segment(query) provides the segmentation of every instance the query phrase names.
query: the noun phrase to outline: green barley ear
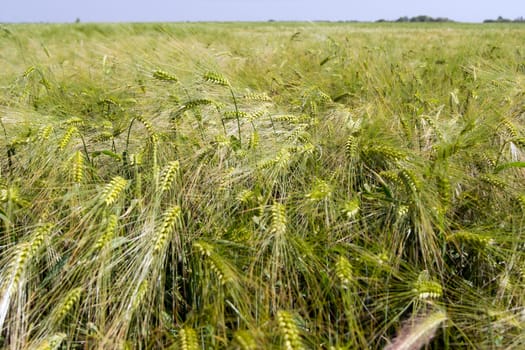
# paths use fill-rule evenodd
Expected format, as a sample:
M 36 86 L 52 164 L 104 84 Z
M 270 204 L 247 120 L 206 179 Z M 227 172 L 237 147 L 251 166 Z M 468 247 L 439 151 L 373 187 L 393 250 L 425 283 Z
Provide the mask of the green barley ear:
M 37 139 L 42 142 L 48 140 L 50 135 L 51 134 L 53 130 L 53 126 L 51 125 L 46 125 L 40 129 L 37 135 Z
M 356 197 L 344 203 L 342 211 L 346 216 L 348 219 L 352 219 L 359 213 L 360 207 L 360 201 L 358 197 Z
M 333 190 L 331 186 L 323 180 L 320 179 L 316 179 L 313 187 L 310 192 L 306 194 L 306 198 L 310 200 L 315 202 L 327 199 L 332 196 L 332 192 Z
M 291 313 L 282 310 L 277 312 L 277 318 L 280 332 L 284 339 L 284 349 L 289 350 L 299 350 L 304 348 L 300 338 L 300 333 L 299 328 Z
M 97 240 L 93 246 L 94 251 L 96 252 L 103 248 L 103 247 L 107 245 L 107 243 L 111 241 L 115 233 L 116 227 L 117 229 L 118 220 L 118 216 L 114 214 L 112 214 L 107 218 L 106 223 L 104 230 L 104 232 L 101 237 Z
M 501 178 L 495 175 L 489 174 L 485 174 L 479 177 L 484 182 L 494 187 L 501 189 L 506 189 L 507 185 Z
M 342 256 L 340 256 L 337 261 L 335 267 L 336 274 L 341 283 L 342 289 L 349 289 L 354 283 L 354 279 L 352 270 L 352 266 L 348 259 Z
M 181 329 L 178 336 L 179 340 L 179 349 L 184 350 L 197 350 L 199 349 L 199 345 L 196 331 L 192 328 L 188 327 L 184 327 L 186 328 Z
M 154 246 L 154 253 L 158 253 L 163 251 L 165 247 L 169 237 L 172 233 L 175 225 L 176 220 L 179 219 L 181 212 L 181 208 L 176 205 L 166 210 L 161 227 L 157 234 L 156 240 Z
M 162 70 L 155 70 L 153 73 L 153 77 L 158 80 L 170 82 L 176 82 L 179 80 L 175 76 L 169 73 Z
M 257 342 L 255 338 L 251 333 L 251 332 L 244 330 L 239 330 L 241 331 L 236 331 L 234 334 L 234 339 L 239 346 L 241 350 L 254 350 L 258 348 L 257 346 Z
M 417 280 L 414 284 L 413 291 L 419 299 L 436 299 L 442 297 L 443 293 L 441 284 L 431 279 L 429 275 L 428 271 L 425 270 L 420 273 Z
M 230 87 L 230 83 L 229 82 L 224 76 L 219 73 L 215 72 L 206 72 L 203 77 L 205 81 L 218 85 L 223 86 Z
M 83 153 L 81 151 L 77 150 L 70 159 L 71 165 L 71 178 L 72 176 L 74 182 L 78 184 L 82 183 L 82 182 L 84 178 L 85 160 Z
M 130 313 L 131 314 L 136 311 L 141 304 L 145 297 L 149 287 L 149 283 L 148 280 L 144 280 L 140 285 L 135 293 L 132 298 Z
M 440 325 L 448 319 L 445 313 L 441 311 L 438 311 L 426 316 L 418 317 L 411 321 L 406 323 L 406 325 L 402 328 L 397 337 L 392 343 L 386 346 L 384 350 L 415 350 L 420 349 L 430 343 Z
M 63 136 L 59 142 L 58 150 L 63 151 L 70 141 L 73 135 L 78 132 L 78 131 L 77 127 L 73 126 L 70 126 Z
M 449 243 L 451 241 L 457 244 L 465 244 L 478 247 L 483 248 L 493 245 L 495 243 L 493 238 L 489 236 L 467 231 L 461 230 L 453 233 L 447 236 L 446 239 Z
M 172 184 L 176 174 L 178 173 L 180 166 L 179 161 L 170 161 L 165 167 L 162 171 L 160 180 L 161 186 L 160 184 L 161 193 L 165 192 L 169 190 Z
M 420 184 L 414 172 L 408 169 L 402 169 L 399 173 L 399 177 L 403 182 L 408 193 L 412 193 L 413 194 L 418 193 L 420 188 Z
M 376 145 L 368 148 L 366 151 L 368 155 L 376 155 L 388 160 L 395 162 L 401 160 L 406 160 L 408 156 L 404 152 L 395 148 L 385 145 Z
M 106 184 L 102 191 L 101 197 L 101 202 L 109 206 L 116 202 L 118 198 L 127 185 L 127 180 L 119 176 L 117 176 L 112 179 L 110 183 Z
M 57 333 L 50 336 L 49 336 L 40 342 L 35 346 L 31 346 L 30 348 L 36 350 L 55 350 L 59 349 L 62 343 L 66 338 L 66 334 L 62 333 Z
M 286 209 L 284 205 L 280 203 L 274 203 L 271 208 L 271 223 L 270 232 L 276 235 L 281 235 L 285 234 L 287 224 Z
M 64 296 L 53 310 L 51 316 L 51 317 L 56 324 L 60 323 L 63 319 L 69 312 L 78 302 L 83 291 L 83 287 L 79 287 L 70 291 Z
M 221 285 L 224 285 L 229 283 L 235 281 L 236 278 L 231 268 L 225 261 L 220 254 L 215 253 L 215 248 L 212 244 L 202 241 L 198 241 L 193 244 L 194 249 L 200 253 L 202 257 L 206 264 L 210 269 L 217 277 Z
M 30 243 L 30 252 L 31 256 L 35 256 L 38 251 L 42 245 L 44 241 L 48 238 L 51 232 L 54 227 L 54 225 L 49 223 L 47 223 L 40 226 L 36 229 L 32 235 Z
M 358 148 L 358 141 L 356 137 L 351 135 L 347 139 L 347 140 L 345 144 L 345 151 L 348 159 L 353 159 L 357 156 Z
M 259 133 L 255 131 L 253 133 L 252 131 L 249 141 L 249 148 L 252 149 L 256 149 L 259 144 L 260 140 Z
M 243 96 L 244 99 L 252 101 L 269 102 L 273 101 L 272 100 L 266 93 L 248 93 Z
M 149 135 L 151 136 L 155 135 L 155 133 L 152 124 L 146 119 L 142 116 L 141 115 L 137 115 L 136 117 L 135 115 L 135 119 L 144 125 L 144 126 L 148 132 Z

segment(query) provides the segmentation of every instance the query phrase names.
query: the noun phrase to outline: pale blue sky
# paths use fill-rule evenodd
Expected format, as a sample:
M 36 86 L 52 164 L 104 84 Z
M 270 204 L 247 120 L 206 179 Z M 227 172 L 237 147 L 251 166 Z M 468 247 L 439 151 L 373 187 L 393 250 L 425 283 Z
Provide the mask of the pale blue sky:
M 372 21 L 382 18 L 393 19 L 403 16 L 429 15 L 435 17 L 445 17 L 464 22 L 479 22 L 485 19 L 500 16 L 513 19 L 520 16 L 525 16 L 525 0 L 500 0 L 496 1 L 480 0 L 349 0 L 205 0 L 148 0 L 144 1 L 130 0 L 0 0 L 0 22 L 72 22 L 78 17 L 84 22 L 115 22 L 132 21 L 136 22 L 163 21 L 265 21 L 270 19 L 281 20 L 349 20 Z

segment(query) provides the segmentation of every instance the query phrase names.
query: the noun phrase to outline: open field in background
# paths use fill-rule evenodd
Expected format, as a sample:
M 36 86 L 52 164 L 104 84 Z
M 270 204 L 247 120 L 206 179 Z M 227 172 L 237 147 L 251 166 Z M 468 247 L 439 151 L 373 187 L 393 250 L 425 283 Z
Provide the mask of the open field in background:
M 140 24 L 2 25 L 0 33 L 0 347 L 12 349 L 356 349 L 470 349 L 524 349 L 525 343 L 525 27 L 519 25 L 266 23 Z

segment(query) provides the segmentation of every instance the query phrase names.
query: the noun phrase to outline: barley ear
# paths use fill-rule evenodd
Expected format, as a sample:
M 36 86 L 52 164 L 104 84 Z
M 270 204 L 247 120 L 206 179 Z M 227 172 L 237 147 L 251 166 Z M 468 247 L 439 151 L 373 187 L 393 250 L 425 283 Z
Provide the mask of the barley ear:
M 184 350 L 197 350 L 199 349 L 199 345 L 196 331 L 192 328 L 188 327 L 185 327 L 179 331 L 179 349 Z
M 289 350 L 299 350 L 304 348 L 300 338 L 300 334 L 299 329 L 291 313 L 282 310 L 277 312 L 277 316 L 279 327 L 280 332 L 284 339 L 284 349 Z

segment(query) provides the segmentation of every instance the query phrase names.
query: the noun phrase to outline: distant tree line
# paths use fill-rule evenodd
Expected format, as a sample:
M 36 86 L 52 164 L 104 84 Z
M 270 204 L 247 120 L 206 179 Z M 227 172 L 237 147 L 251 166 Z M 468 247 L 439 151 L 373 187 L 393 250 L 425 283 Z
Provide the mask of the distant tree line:
M 435 18 L 430 16 L 424 15 L 418 15 L 420 16 L 411 17 L 405 16 L 401 17 L 394 21 L 381 19 L 376 22 L 454 22 L 454 21 L 448 18 L 444 17 L 439 17 Z
M 501 16 L 500 16 L 496 19 L 488 19 L 484 20 L 484 23 L 525 23 L 525 18 L 522 16 L 517 18 L 513 20 L 505 18 L 504 18 Z

